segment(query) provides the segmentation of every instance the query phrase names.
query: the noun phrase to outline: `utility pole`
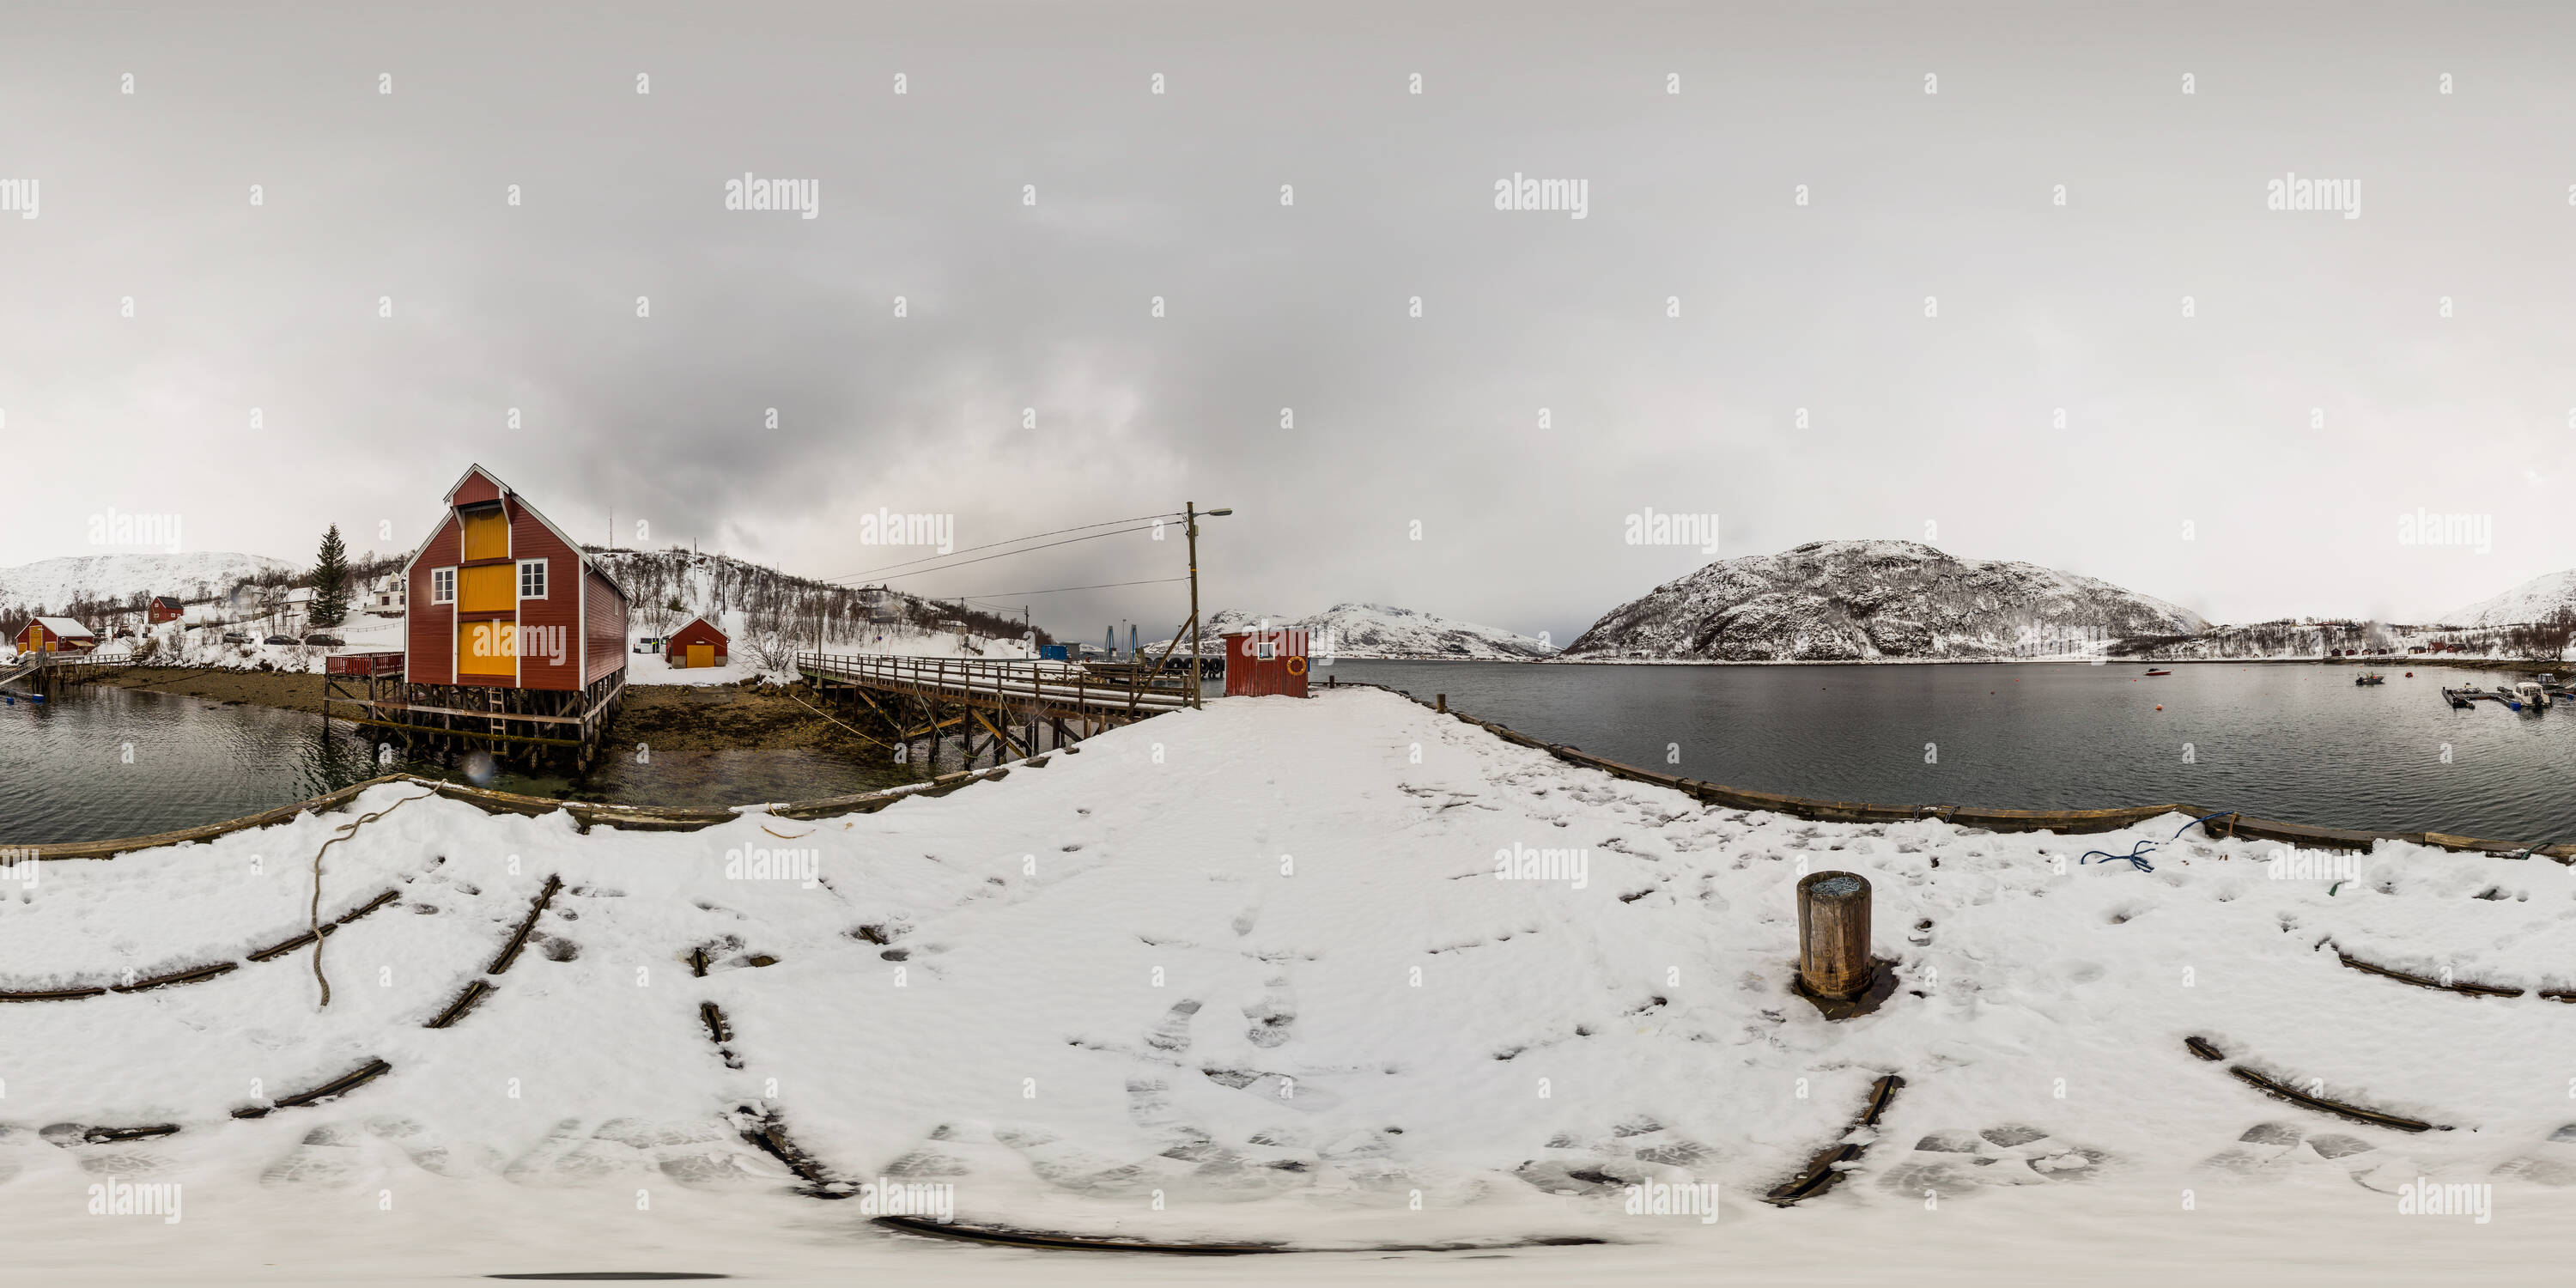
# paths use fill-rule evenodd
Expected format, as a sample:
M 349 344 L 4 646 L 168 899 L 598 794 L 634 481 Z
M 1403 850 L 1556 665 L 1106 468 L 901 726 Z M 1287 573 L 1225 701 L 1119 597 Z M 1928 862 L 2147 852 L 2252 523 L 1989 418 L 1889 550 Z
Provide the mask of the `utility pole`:
M 1190 631 L 1191 636 L 1190 697 L 1193 708 L 1203 709 L 1199 646 L 1200 642 L 1199 601 L 1195 544 L 1197 533 L 1196 520 L 1200 517 L 1218 517 L 1231 515 L 1234 511 L 1229 507 L 1200 512 L 1192 502 L 1185 502 L 1185 534 L 1188 540 L 1189 573 L 1191 606 Z
M 1199 600 L 1195 546 L 1197 532 L 1194 502 L 1185 502 L 1186 535 L 1188 546 L 1191 616 L 1190 694 L 1193 708 L 1203 708 L 1200 686 L 1199 651 L 1200 645 Z

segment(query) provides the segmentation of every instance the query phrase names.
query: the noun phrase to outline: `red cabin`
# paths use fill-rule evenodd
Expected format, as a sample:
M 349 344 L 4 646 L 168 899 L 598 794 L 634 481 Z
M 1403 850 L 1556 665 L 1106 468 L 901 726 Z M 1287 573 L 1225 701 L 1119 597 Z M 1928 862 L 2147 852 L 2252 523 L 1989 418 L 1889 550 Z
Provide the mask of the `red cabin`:
M 665 640 L 664 657 L 672 668 L 693 669 L 726 666 L 728 661 L 728 636 L 702 618 L 695 618 Z
M 570 538 L 488 471 L 476 464 L 445 495 L 446 512 L 403 568 L 409 598 L 404 671 L 410 683 L 581 692 L 623 681 L 628 603 L 623 592 Z
M 16 635 L 16 647 L 20 653 L 84 652 L 94 648 L 97 642 L 95 634 L 83 624 L 65 617 L 35 617 Z
M 174 596 L 152 596 L 148 609 L 148 622 L 156 625 L 178 620 L 184 615 L 184 609 L 180 600 Z
M 1309 643 L 1307 630 L 1283 628 L 1225 634 L 1225 692 L 1228 697 L 1277 695 L 1308 697 Z

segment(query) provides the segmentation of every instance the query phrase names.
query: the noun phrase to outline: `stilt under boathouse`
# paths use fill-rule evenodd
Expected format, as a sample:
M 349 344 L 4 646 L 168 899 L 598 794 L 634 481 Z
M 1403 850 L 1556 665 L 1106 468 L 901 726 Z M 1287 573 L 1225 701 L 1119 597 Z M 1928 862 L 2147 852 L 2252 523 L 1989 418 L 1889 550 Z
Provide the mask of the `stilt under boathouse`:
M 627 676 L 627 599 L 621 588 L 572 539 L 490 472 L 475 464 L 444 496 L 446 510 L 401 572 L 409 601 L 404 651 L 333 656 L 327 664 L 324 716 L 396 731 L 408 742 L 443 750 L 480 750 L 528 762 L 558 757 L 585 768 L 593 758 L 603 731 L 622 703 Z

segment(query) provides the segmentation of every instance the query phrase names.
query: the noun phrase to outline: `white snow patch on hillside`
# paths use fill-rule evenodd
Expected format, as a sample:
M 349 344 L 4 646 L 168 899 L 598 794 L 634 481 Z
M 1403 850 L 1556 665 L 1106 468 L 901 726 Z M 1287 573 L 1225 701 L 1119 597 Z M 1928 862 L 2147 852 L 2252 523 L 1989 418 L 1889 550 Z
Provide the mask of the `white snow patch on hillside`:
M 1356 659 L 1524 660 L 1550 656 L 1556 649 L 1541 640 L 1502 629 L 1447 619 L 1427 612 L 1385 605 L 1345 602 L 1318 613 L 1295 619 L 1228 609 L 1209 614 L 1201 631 L 1202 653 L 1221 653 L 1224 633 L 1258 630 L 1265 623 L 1272 628 L 1306 630 L 1314 655 Z M 1168 640 L 1147 645 L 1149 653 L 1163 649 Z
M 2483 628 L 2538 622 L 2561 608 L 2576 608 L 2576 568 L 2534 578 L 2496 596 L 2445 614 L 2438 619 L 2442 624 Z
M 43 605 L 59 610 L 78 598 L 123 600 L 137 594 L 167 594 L 191 601 L 221 594 L 242 578 L 296 570 L 296 566 L 276 558 L 233 552 L 188 552 L 176 554 L 150 553 L 117 553 L 56 558 L 0 569 L 0 605 Z
M 2089 577 L 2013 561 L 1959 559 L 1926 544 L 1907 541 L 1815 541 L 1784 552 L 1716 561 L 1612 609 L 1567 646 L 1567 656 L 1583 660 L 1798 661 L 1939 660 L 2085 656 L 2131 636 L 2191 636 L 2209 628 L 2205 619 L 2177 606 Z

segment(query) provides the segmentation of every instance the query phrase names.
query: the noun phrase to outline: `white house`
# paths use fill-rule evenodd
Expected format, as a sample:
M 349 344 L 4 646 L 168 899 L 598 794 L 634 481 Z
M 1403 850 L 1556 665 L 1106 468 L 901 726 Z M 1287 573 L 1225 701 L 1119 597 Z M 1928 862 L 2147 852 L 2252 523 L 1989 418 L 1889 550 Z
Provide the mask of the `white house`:
M 366 585 L 360 604 L 367 611 L 380 616 L 400 616 L 406 614 L 407 588 L 404 577 L 398 572 L 370 580 Z
M 287 590 L 282 600 L 279 615 L 279 630 L 285 634 L 299 636 L 306 631 L 316 592 L 313 587 L 295 587 Z

